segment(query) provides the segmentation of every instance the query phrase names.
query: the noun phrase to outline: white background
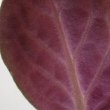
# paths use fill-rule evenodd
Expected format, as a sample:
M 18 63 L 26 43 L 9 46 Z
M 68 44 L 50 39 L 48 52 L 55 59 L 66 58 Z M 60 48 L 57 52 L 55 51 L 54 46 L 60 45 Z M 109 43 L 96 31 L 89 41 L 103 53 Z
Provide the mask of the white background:
M 0 58 L 0 110 L 36 110 L 24 97 L 20 91 L 19 91 L 14 82 L 9 72 L 3 62 L 1 58 L 1 55 Z M 2 1 L 3 0 L 0 0 L 0 5 Z

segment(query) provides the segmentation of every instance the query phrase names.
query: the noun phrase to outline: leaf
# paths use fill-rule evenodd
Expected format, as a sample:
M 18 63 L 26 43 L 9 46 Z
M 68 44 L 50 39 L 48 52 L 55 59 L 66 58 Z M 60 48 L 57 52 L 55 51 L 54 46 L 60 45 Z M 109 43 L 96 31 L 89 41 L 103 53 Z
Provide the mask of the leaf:
M 109 15 L 110 7 L 110 0 L 27 0 L 4 0 L 1 8 L 0 17 L 0 48 L 3 59 L 17 85 L 27 99 L 39 110 L 110 110 L 110 13 Z

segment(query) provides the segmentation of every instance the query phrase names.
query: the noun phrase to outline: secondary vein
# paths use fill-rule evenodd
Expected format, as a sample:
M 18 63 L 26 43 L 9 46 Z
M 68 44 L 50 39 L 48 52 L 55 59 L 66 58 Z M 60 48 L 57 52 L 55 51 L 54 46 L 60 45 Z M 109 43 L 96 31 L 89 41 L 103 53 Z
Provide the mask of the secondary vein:
M 109 43 L 108 49 L 107 49 L 103 58 L 96 73 L 88 88 L 86 94 L 85 99 L 88 100 L 90 95 L 94 88 L 94 84 L 95 86 L 98 78 L 99 77 L 101 76 L 103 72 L 102 71 L 104 68 L 104 62 L 105 62 L 108 55 L 110 51 L 110 45 Z M 106 17 L 105 20 L 109 30 L 109 36 L 110 34 L 110 27 L 109 18 Z M 110 41 L 109 42 L 110 44 Z
M 87 21 L 85 28 L 82 34 L 81 39 L 74 53 L 74 56 L 76 56 L 82 45 L 85 43 L 88 36 L 88 34 L 91 28 L 93 21 L 93 16 L 94 15 L 90 14 Z

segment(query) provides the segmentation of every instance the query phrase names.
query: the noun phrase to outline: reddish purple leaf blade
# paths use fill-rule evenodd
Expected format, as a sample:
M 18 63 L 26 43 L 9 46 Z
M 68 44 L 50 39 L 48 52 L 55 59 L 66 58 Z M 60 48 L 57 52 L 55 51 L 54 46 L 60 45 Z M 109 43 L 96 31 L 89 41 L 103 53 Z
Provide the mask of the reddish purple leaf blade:
M 110 110 L 110 46 L 110 13 L 109 15 L 110 7 L 110 0 L 27 0 L 18 1 L 14 0 L 4 0 L 1 10 L 0 15 L 0 48 L 3 59 L 14 79 L 19 88 L 27 99 L 39 110 Z

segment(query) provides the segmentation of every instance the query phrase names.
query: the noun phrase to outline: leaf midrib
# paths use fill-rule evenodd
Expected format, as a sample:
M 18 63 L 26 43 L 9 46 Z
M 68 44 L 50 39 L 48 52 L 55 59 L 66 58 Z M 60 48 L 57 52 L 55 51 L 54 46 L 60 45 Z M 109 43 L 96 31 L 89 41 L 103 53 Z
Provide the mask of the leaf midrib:
M 51 0 L 50 0 L 50 4 L 54 13 L 54 17 L 56 21 L 56 25 L 58 29 L 61 40 L 62 46 L 63 44 L 64 53 L 66 58 L 66 62 L 69 70 L 69 73 L 71 80 L 73 88 L 73 92 L 72 97 L 75 104 L 75 106 L 76 110 L 86 110 L 86 106 L 82 91 L 81 90 L 80 84 L 78 78 L 76 71 L 76 67 L 74 57 L 73 59 L 72 53 L 69 46 L 67 36 L 66 38 L 66 34 L 62 26 L 62 23 L 58 13 L 58 11 L 55 6 L 54 2 Z

